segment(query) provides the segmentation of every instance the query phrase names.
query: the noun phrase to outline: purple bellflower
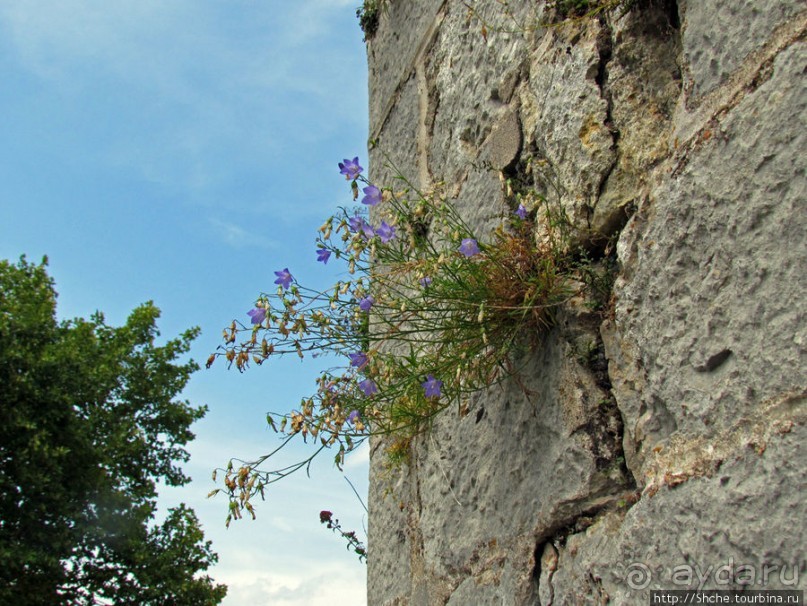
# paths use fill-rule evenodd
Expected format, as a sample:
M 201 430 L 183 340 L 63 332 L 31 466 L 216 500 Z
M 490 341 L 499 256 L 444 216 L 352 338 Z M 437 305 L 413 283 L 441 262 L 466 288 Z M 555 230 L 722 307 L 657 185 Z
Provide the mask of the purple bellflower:
M 263 308 L 254 308 L 247 313 L 251 319 L 251 323 L 256 325 L 258 324 L 262 324 L 265 319 L 267 311 Z
M 279 284 L 285 289 L 289 288 L 293 279 L 293 278 L 288 269 L 289 268 L 285 268 L 281 271 L 274 271 L 275 275 L 278 277 L 274 282 L 275 284 Z
M 369 360 L 367 354 L 363 352 L 354 353 L 348 354 L 352 366 L 360 369 L 367 364 Z
M 340 170 L 340 174 L 344 174 L 347 181 L 354 180 L 359 176 L 363 169 L 359 164 L 359 158 L 354 156 L 353 160 L 345 159 L 342 162 L 338 163 Z
M 437 379 L 431 374 L 429 374 L 426 381 L 421 384 L 424 389 L 425 395 L 428 399 L 433 397 L 438 398 L 441 396 L 441 389 L 443 382 Z
M 475 255 L 480 253 L 477 241 L 471 238 L 467 238 L 462 240 L 461 247 L 460 245 L 459 250 L 467 259 Z
M 395 228 L 389 225 L 384 221 L 382 221 L 380 226 L 375 230 L 375 234 L 380 237 L 382 243 L 387 243 L 395 237 Z
M 381 200 L 382 195 L 381 190 L 377 187 L 373 185 L 369 185 L 369 186 L 362 189 L 365 195 L 361 201 L 363 205 L 364 204 L 368 206 L 376 206 Z
M 330 250 L 323 248 L 318 248 L 316 252 L 317 252 L 317 261 L 327 265 L 327 263 L 331 254 Z
M 428 276 L 425 276 L 419 280 L 420 285 L 425 288 L 429 286 L 432 282 L 432 278 Z
M 348 416 L 347 421 L 354 424 L 356 423 L 356 421 L 360 420 L 360 414 L 358 410 L 352 410 Z
M 370 379 L 366 379 L 357 384 L 365 396 L 370 396 L 378 392 L 378 388 L 375 383 L 375 382 Z
M 373 237 L 373 229 L 369 223 L 362 217 L 357 214 L 349 219 L 349 224 L 350 230 L 356 233 L 360 232 L 368 239 Z
M 366 312 L 370 311 L 370 310 L 375 302 L 374 298 L 370 294 L 366 297 L 362 298 L 359 302 L 359 307 L 362 311 Z
M 527 211 L 526 207 L 525 207 L 522 202 L 518 207 L 516 211 L 514 211 L 517 216 L 522 220 L 526 219 L 528 214 Z

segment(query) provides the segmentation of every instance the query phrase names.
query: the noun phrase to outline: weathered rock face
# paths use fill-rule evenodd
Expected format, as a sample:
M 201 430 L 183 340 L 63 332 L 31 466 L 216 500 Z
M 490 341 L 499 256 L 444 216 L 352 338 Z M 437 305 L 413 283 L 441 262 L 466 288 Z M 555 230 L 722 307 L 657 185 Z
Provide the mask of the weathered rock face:
M 541 2 L 511 3 L 510 16 L 496 0 L 478 0 L 471 14 L 462 0 L 390 0 L 376 36 L 369 43 L 373 180 L 389 182 L 388 160 L 423 189 L 440 180 L 466 219 L 483 234 L 507 213 L 501 178 L 516 180 L 562 205 L 575 224 L 578 238 L 595 260 L 617 257 L 617 275 L 607 310 L 595 314 L 579 299 L 566 305 L 557 324 L 524 359 L 523 384 L 507 383 L 474 396 L 467 411 L 446 410 L 412 443 L 409 464 L 390 468 L 377 440 L 371 462 L 369 605 L 646 604 L 651 589 L 700 588 L 806 588 L 805 523 L 807 380 L 805 368 L 807 237 L 807 87 L 807 12 L 802 1 L 650 0 L 635 3 L 631 10 L 542 28 L 556 16 Z

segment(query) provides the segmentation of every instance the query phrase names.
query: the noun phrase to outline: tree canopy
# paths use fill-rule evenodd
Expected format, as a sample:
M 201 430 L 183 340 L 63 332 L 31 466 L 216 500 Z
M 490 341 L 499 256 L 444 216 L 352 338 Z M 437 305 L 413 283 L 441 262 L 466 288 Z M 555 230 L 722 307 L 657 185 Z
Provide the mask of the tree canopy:
M 189 427 L 206 413 L 206 407 L 176 399 L 198 366 L 192 361 L 178 362 L 199 332 L 195 327 L 162 345 L 156 344 L 159 309 L 150 302 L 136 308 L 121 328 L 108 326 L 100 312 L 88 319 L 56 320 L 56 290 L 43 262 L 36 266 L 23 258 L 16 264 L 0 260 L 0 563 L 0 604 L 27 604 L 214 605 L 222 601 L 227 589 L 201 573 L 218 560 L 193 511 L 183 504 L 170 510 L 163 524 L 154 524 L 158 480 L 175 487 L 191 481 L 178 466 L 190 457 L 184 446 L 195 437 Z

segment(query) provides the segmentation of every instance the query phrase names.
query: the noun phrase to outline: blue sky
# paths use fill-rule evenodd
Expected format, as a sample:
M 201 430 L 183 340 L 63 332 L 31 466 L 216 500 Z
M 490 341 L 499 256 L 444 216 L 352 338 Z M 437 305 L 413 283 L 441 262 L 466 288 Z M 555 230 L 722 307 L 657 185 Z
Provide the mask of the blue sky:
M 343 157 L 366 156 L 367 122 L 366 54 L 354 13 L 359 0 L 39 0 L 0 2 L 0 257 L 13 260 L 24 254 L 36 261 L 47 254 L 59 294 L 60 317 L 86 316 L 101 309 L 111 325 L 121 324 L 134 306 L 151 299 L 162 309 L 161 332 L 167 339 L 194 325 L 203 328 L 191 354 L 201 364 L 220 342 L 221 329 L 235 317 L 243 320 L 259 292 L 273 290 L 273 271 L 287 266 L 300 282 L 323 286 L 336 278 L 331 268 L 315 263 L 315 229 L 351 195 L 336 165 Z M 265 427 L 265 412 L 286 410 L 311 392 L 317 366 L 288 360 L 240 375 L 219 363 L 195 374 L 184 396 L 211 409 L 198 425 L 187 470 L 195 481 L 185 488 L 160 491 L 162 508 L 184 501 L 194 507 L 220 559 L 211 576 L 231 587 L 224 605 L 267 604 L 275 606 L 364 605 L 365 569 L 317 519 L 320 509 L 331 509 L 346 527 L 361 531 L 366 522 L 360 503 L 327 456 L 312 469 L 312 480 L 300 475 L 273 486 L 255 521 L 240 521 L 225 531 L 226 500 L 205 498 L 213 486 L 211 472 L 231 457 L 254 458 L 270 449 L 278 439 Z M 366 450 L 348 461 L 346 473 L 362 494 L 367 494 Z M 309 451 L 303 446 L 291 454 L 302 457 Z

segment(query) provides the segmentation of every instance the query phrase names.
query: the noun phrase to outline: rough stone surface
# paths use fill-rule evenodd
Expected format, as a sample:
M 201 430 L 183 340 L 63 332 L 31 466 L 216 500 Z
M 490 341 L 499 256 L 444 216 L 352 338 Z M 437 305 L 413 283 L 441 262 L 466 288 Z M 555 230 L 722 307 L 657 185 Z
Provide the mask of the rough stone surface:
M 599 603 L 632 604 L 648 603 L 652 589 L 784 589 L 803 588 L 805 569 L 803 546 L 806 538 L 803 523 L 807 510 L 803 497 L 807 482 L 803 464 L 804 418 L 802 413 L 798 425 L 782 427 L 765 445 L 740 449 L 711 475 L 691 479 L 678 485 L 669 485 L 647 494 L 629 510 L 615 510 L 602 516 L 584 532 L 569 535 L 547 547 L 556 554 L 541 570 L 539 581 L 541 603 Z
M 647 454 L 677 431 L 690 437 L 718 432 L 735 415 L 751 414 L 761 402 L 804 387 L 805 348 L 804 263 L 807 253 L 804 224 L 795 219 L 804 211 L 807 182 L 804 172 L 807 105 L 803 78 L 807 65 L 807 46 L 797 43 L 778 55 L 768 79 L 747 95 L 734 109 L 709 127 L 710 136 L 688 155 L 685 166 L 661 182 L 624 232 L 618 248 L 623 270 L 615 288 L 617 330 L 606 339 L 611 364 L 610 372 L 629 437 L 625 445 L 635 474 L 641 474 Z
M 384 124 L 387 114 L 393 105 L 399 104 L 397 96 L 399 85 L 408 80 L 412 74 L 417 57 L 422 55 L 429 40 L 431 29 L 442 3 L 436 0 L 412 0 L 405 2 L 387 2 L 380 14 L 378 31 L 372 41 L 368 44 L 368 64 L 370 95 L 370 134 L 372 138 Z
M 500 171 L 508 171 L 518 159 L 522 146 L 522 134 L 517 112 L 513 110 L 506 114 L 499 122 L 488 139 L 488 152 L 489 160 L 493 168 Z
M 764 2 L 753 0 L 714 0 L 707 2 L 688 0 L 683 3 L 685 16 L 682 26 L 685 71 L 693 101 L 710 92 L 725 82 L 737 70 L 748 55 L 767 44 L 775 30 L 804 11 L 804 3 L 798 0 L 775 0 Z
M 677 60 L 680 53 L 680 31 L 675 27 L 678 15 L 662 5 L 657 5 L 639 12 L 630 12 L 623 18 L 611 24 L 610 43 L 603 43 L 604 51 L 600 77 L 602 95 L 608 103 L 608 122 L 613 132 L 618 152 L 612 169 L 600 186 L 600 193 L 591 204 L 590 226 L 596 237 L 606 240 L 622 228 L 631 212 L 647 194 L 648 180 L 656 166 L 669 155 L 673 113 L 681 92 L 681 75 Z
M 566 28 L 548 31 L 531 54 L 528 88 L 523 95 L 524 126 L 532 155 L 540 164 L 538 187 L 547 198 L 556 199 L 579 225 L 585 225 L 589 210 L 594 206 L 602 184 L 615 164 L 614 136 L 609 117 L 609 104 L 601 89 L 601 75 L 604 68 L 606 48 L 606 26 L 596 21 L 583 24 L 571 24 Z
M 617 267 L 609 304 L 596 313 L 585 299 L 573 299 L 562 309 L 556 326 L 523 354 L 521 379 L 494 386 L 439 414 L 429 431 L 412 440 L 408 464 L 390 468 L 381 437 L 373 440 L 370 495 L 368 593 L 370 606 L 609 604 L 647 604 L 652 589 L 737 587 L 750 579 L 754 589 L 807 587 L 804 544 L 807 395 L 805 299 L 807 96 L 807 10 L 796 0 L 639 1 L 630 11 L 543 27 L 555 17 L 542 2 L 519 3 L 509 17 L 498 0 L 390 1 L 376 37 L 369 42 L 371 136 L 379 141 L 371 153 L 372 180 L 389 184 L 395 166 L 419 188 L 439 187 L 482 238 L 513 209 L 503 182 L 534 189 L 565 210 L 593 260 Z

